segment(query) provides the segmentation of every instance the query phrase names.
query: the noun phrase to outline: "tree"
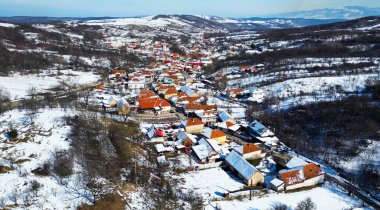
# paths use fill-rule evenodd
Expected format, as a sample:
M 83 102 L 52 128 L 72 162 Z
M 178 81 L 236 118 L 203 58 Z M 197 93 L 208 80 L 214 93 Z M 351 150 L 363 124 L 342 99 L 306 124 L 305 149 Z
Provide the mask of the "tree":
M 83 100 L 86 110 L 89 104 L 89 100 L 92 94 L 92 90 L 93 90 L 91 86 L 83 86 L 78 89 L 80 89 L 79 94 L 79 95 Z
M 181 55 L 181 56 L 186 55 L 186 52 L 180 48 L 177 44 L 173 44 L 170 48 L 170 51 L 173 53 L 177 53 Z
M 290 207 L 285 204 L 279 202 L 275 202 L 270 209 L 271 210 L 290 210 Z
M 27 91 L 27 95 L 31 97 L 31 99 L 35 99 L 35 95 L 36 96 L 38 92 L 36 87 L 31 85 L 27 90 L 26 93 Z
M 316 208 L 316 206 L 314 202 L 308 197 L 309 198 L 307 198 L 303 201 L 299 202 L 296 207 L 295 210 L 315 210 Z
M 9 109 L 10 94 L 8 90 L 4 87 L 0 86 L 0 116 Z
M 215 89 L 220 92 L 224 91 L 227 88 L 228 84 L 228 78 L 225 76 L 221 77 L 223 78 L 217 79 L 215 81 Z

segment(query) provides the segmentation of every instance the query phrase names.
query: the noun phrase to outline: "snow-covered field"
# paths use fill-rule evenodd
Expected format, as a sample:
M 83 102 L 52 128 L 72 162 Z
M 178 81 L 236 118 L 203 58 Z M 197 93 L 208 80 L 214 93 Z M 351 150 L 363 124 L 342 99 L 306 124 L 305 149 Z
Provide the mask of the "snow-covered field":
M 186 182 L 182 185 L 184 189 L 193 190 L 197 193 L 204 197 L 208 197 L 209 194 L 212 197 L 222 197 L 226 191 L 232 191 L 241 189 L 245 187 L 245 184 L 238 178 L 230 173 L 228 173 L 220 168 L 214 168 L 210 169 L 186 173 L 179 176 Z
M 279 202 L 289 205 L 294 208 L 298 202 L 304 200 L 309 196 L 317 206 L 317 209 L 323 209 L 336 210 L 345 209 L 353 207 L 358 207 L 362 205 L 362 201 L 356 198 L 348 196 L 348 192 L 329 182 L 327 182 L 320 187 L 318 187 L 308 190 L 291 193 L 278 193 L 270 191 L 272 193 L 259 197 L 254 197 L 251 202 L 249 199 L 225 201 L 212 202 L 206 206 L 206 210 L 214 210 L 217 204 L 223 210 L 237 209 L 241 210 L 264 209 L 270 209 L 275 204 Z M 220 168 L 209 169 L 181 174 L 179 177 L 185 181 L 182 186 L 184 190 L 193 190 L 205 199 L 221 198 L 226 191 L 232 191 L 241 189 L 246 186 L 240 179 L 230 173 L 225 171 Z
M 333 210 L 350 209 L 354 208 L 359 209 L 371 209 L 369 208 L 357 208 L 363 205 L 361 201 L 353 197 L 348 196 L 346 192 L 340 189 L 339 187 L 331 185 L 330 183 L 326 183 L 321 187 L 317 187 L 310 190 L 292 193 L 282 193 L 278 194 L 276 193 L 261 197 L 253 197 L 252 200 L 246 199 L 241 201 L 237 200 L 229 201 L 212 202 L 211 205 L 206 206 L 206 210 L 214 210 L 217 204 L 222 210 L 231 210 L 235 209 L 244 210 L 269 209 L 273 207 L 276 203 L 282 203 L 292 207 L 292 208 L 296 207 L 297 203 L 304 200 L 309 197 L 316 205 L 317 209 L 324 210 Z
M 333 77 L 311 77 L 307 78 L 293 79 L 282 82 L 276 83 L 271 85 L 260 87 L 267 93 L 265 94 L 274 95 L 278 97 L 288 97 L 294 95 L 299 95 L 300 93 L 309 94 L 314 92 L 319 93 L 318 95 L 328 92 L 329 88 L 339 86 L 341 86 L 342 90 L 347 92 L 360 91 L 365 87 L 365 83 L 368 78 L 373 78 L 379 75 L 375 74 L 364 74 L 362 75 L 343 76 Z
M 63 121 L 59 120 L 63 116 L 75 113 L 72 111 L 65 111 L 58 109 L 43 109 L 37 116 L 34 122 L 36 127 L 32 130 L 41 130 L 45 133 L 51 132 L 51 135 L 44 136 L 36 134 L 30 135 L 31 139 L 26 142 L 10 143 L 12 142 L 5 142 L 6 138 L 3 132 L 7 129 L 10 122 L 19 128 L 30 128 L 29 121 L 24 112 L 20 112 L 17 110 L 6 112 L 0 119 L 0 133 L 3 133 L 0 137 L 0 160 L 12 162 L 12 167 L 16 169 L 0 174 L 0 196 L 3 205 L 12 205 L 16 202 L 11 198 L 16 195 L 18 206 L 13 209 L 75 209 L 79 203 L 64 185 L 60 184 L 57 178 L 53 176 L 38 176 L 31 172 L 35 168 L 40 166 L 46 161 L 52 161 L 52 156 L 55 151 L 67 150 L 70 146 L 69 140 L 67 139 L 70 128 Z M 35 197 L 32 198 L 30 207 L 24 207 L 27 200 L 27 195 L 26 191 L 31 188 L 31 181 L 37 181 L 41 186 Z M 71 185 L 77 174 L 72 175 L 65 179 L 68 185 Z M 16 162 L 22 160 L 22 162 Z M 19 135 L 24 136 L 24 134 Z
M 84 24 L 89 25 L 112 25 L 116 26 L 133 25 L 141 25 L 153 27 L 163 27 L 172 24 L 183 25 L 187 25 L 187 24 L 181 21 L 174 19 L 165 18 L 153 19 L 153 16 L 145 16 L 147 17 L 137 18 L 122 18 L 114 19 L 94 20 L 90 20 L 85 22 Z
M 9 91 L 11 95 L 11 99 L 14 100 L 27 97 L 27 90 L 33 87 L 40 91 L 42 91 L 51 87 L 57 85 L 62 81 L 68 82 L 72 82 L 80 84 L 92 83 L 97 81 L 100 77 L 90 72 L 82 72 L 70 70 L 62 70 L 59 72 L 63 75 L 57 75 L 57 70 L 51 70 L 50 72 L 46 71 L 38 75 L 34 74 L 25 75 L 15 74 L 11 76 L 4 77 L 0 75 L 0 86 L 5 89 Z

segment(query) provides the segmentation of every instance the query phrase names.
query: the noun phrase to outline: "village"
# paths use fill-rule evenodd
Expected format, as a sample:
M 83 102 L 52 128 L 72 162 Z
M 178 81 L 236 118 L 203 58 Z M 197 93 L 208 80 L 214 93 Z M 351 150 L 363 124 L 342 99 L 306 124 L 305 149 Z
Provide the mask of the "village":
M 141 45 L 136 43 L 127 46 L 140 52 L 149 51 L 148 55 L 154 55 L 155 61 L 151 62 L 148 67 L 134 70 L 122 69 L 111 70 L 108 81 L 96 86 L 90 101 L 101 110 L 112 115 L 119 115 L 125 120 L 134 120 L 140 123 L 141 131 L 146 135 L 145 145 L 153 147 L 157 154 L 157 163 L 162 166 L 167 166 L 178 172 L 195 171 L 208 171 L 216 177 L 231 176 L 235 182 L 241 183 L 238 188 L 228 189 L 227 182 L 224 191 L 209 193 L 210 199 L 224 198 L 237 196 L 252 196 L 252 192 L 261 196 L 269 191 L 282 192 L 289 192 L 307 189 L 320 185 L 324 182 L 325 173 L 318 164 L 299 157 L 281 142 L 272 130 L 262 124 L 259 120 L 247 121 L 247 114 L 246 103 L 262 103 L 265 97 L 264 91 L 254 87 L 246 88 L 227 88 L 223 91 L 213 88 L 214 83 L 226 76 L 220 73 L 205 77 L 203 67 L 212 64 L 212 51 L 206 49 L 203 39 L 195 39 L 190 47 L 185 49 L 186 55 L 170 52 L 169 48 L 166 43 L 159 42 L 149 43 L 153 46 L 148 48 L 145 42 Z M 245 74 L 254 75 L 263 68 L 263 64 L 255 66 L 242 66 L 240 71 Z
M 63 33 L 73 30 L 69 35 L 71 43 L 86 47 L 87 51 L 70 54 L 77 48 L 61 52 L 46 51 L 59 62 L 36 73 L 14 73 L 12 77 L 0 76 L 0 94 L 10 93 L 0 113 L 0 185 L 6 186 L 0 192 L 0 208 L 87 209 L 86 205 L 102 206 L 109 202 L 118 204 L 117 209 L 199 209 L 211 210 L 252 209 L 291 209 L 305 202 L 314 203 L 318 209 L 370 209 L 379 205 L 369 192 L 362 189 L 359 180 L 366 180 L 368 176 L 350 178 L 345 170 L 370 170 L 367 160 L 378 161 L 377 144 L 369 137 L 358 143 L 358 147 L 352 150 L 351 141 L 339 144 L 334 136 L 338 125 L 313 122 L 306 114 L 315 117 L 322 114 L 308 107 L 323 102 L 338 102 L 353 95 L 371 95 L 367 88 L 371 78 L 378 77 L 379 57 L 339 57 L 319 55 L 317 50 L 301 56 L 302 49 L 310 42 L 296 35 L 287 39 L 261 31 L 229 31 L 223 28 L 204 26 L 194 29 L 194 23 L 187 25 L 191 19 L 200 21 L 200 17 L 154 16 L 141 18 L 110 19 L 67 21 L 65 27 L 50 25 L 33 25 L 38 29 Z M 24 32 L 27 37 L 35 34 L 36 44 L 40 41 L 36 32 Z M 199 24 L 210 24 L 206 16 Z M 77 31 L 83 30 L 90 34 L 76 35 Z M 346 152 L 349 159 L 340 158 Z M 93 48 L 99 47 L 97 53 L 92 52 Z M 350 111 L 342 108 L 343 115 Z M 98 33 L 102 36 L 86 37 Z M 340 140 L 346 142 L 346 138 L 341 135 Z M 304 113 L 306 121 L 300 121 Z M 371 152 L 364 152 L 367 146 Z M 330 40 L 329 35 L 322 40 Z

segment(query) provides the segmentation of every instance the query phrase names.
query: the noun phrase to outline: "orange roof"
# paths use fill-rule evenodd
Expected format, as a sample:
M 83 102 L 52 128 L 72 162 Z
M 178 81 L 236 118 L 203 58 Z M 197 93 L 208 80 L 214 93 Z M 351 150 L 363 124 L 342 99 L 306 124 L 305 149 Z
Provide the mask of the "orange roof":
M 296 169 L 296 170 L 289 171 L 281 173 L 280 172 L 280 176 L 281 180 L 283 180 L 286 186 L 302 183 L 304 181 L 301 176 L 300 171 L 300 169 Z
M 172 88 L 168 88 L 165 92 L 165 95 L 172 94 L 176 94 L 177 92 L 177 91 L 173 86 Z
M 201 105 L 193 103 L 190 103 L 186 105 L 186 109 L 202 110 L 217 110 L 217 105 Z
M 220 130 L 219 129 L 215 129 L 211 131 L 211 134 L 210 139 L 213 139 L 221 137 L 226 136 L 226 134 Z
M 243 89 L 239 88 L 235 89 L 230 89 L 226 91 L 230 93 L 238 94 L 243 92 Z
M 235 124 L 229 121 L 226 122 L 227 128 L 228 128 L 235 125 Z
M 197 96 L 195 97 L 181 97 L 176 101 L 178 102 L 189 101 L 190 104 L 194 104 L 195 101 L 200 99 L 202 97 Z
M 140 109 L 153 109 L 155 107 L 166 107 L 170 106 L 169 102 L 166 101 L 166 100 L 159 98 L 139 98 L 138 100 Z
M 179 97 L 183 97 L 183 96 L 187 97 L 188 95 L 184 92 L 180 92 L 176 95 Z
M 203 124 L 203 123 L 200 119 L 196 118 L 189 118 L 187 121 L 187 122 L 186 126 L 190 126 Z
M 249 66 L 241 66 L 241 70 L 244 70 L 249 69 Z
M 155 95 L 155 93 L 153 91 L 149 90 L 141 90 L 139 96 L 148 95 Z
M 112 70 L 111 73 L 114 74 L 126 74 L 126 70 Z
M 301 183 L 305 180 L 306 180 L 322 175 L 324 172 L 316 165 L 312 163 L 308 164 L 303 166 L 304 167 L 299 167 L 293 170 L 291 170 L 281 173 L 280 174 L 281 179 L 286 183 L 284 184 L 288 186 L 290 185 L 294 185 L 300 183 Z
M 98 85 L 94 88 L 97 89 L 101 89 L 101 90 L 105 88 L 104 85 Z
M 243 149 L 243 154 L 245 154 L 253 152 L 259 151 L 262 149 L 256 145 L 252 143 L 246 143 L 248 144 L 244 144 Z
M 305 179 L 310 179 L 318 176 L 322 174 L 320 173 L 323 173 L 323 171 L 316 165 L 312 163 L 306 165 L 305 166 L 304 164 L 303 169 Z

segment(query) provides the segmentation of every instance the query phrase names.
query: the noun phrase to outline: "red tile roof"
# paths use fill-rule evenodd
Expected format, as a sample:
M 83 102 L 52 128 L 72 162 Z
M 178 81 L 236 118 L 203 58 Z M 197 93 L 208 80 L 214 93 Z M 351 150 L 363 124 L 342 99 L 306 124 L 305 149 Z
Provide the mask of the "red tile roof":
M 203 124 L 203 122 L 198 118 L 189 118 L 187 121 L 186 126 L 190 126 Z
M 253 152 L 259 151 L 262 149 L 256 145 L 252 143 L 246 143 L 248 144 L 244 144 L 243 149 L 243 154 L 245 154 Z
M 221 137 L 226 136 L 226 134 L 220 130 L 219 129 L 215 129 L 211 131 L 211 134 L 210 139 L 213 139 Z
M 324 172 L 316 165 L 312 163 L 311 163 L 301 167 L 281 173 L 280 174 L 281 179 L 283 180 L 286 186 L 298 184 L 303 182 L 306 180 L 314 178 L 323 174 Z

